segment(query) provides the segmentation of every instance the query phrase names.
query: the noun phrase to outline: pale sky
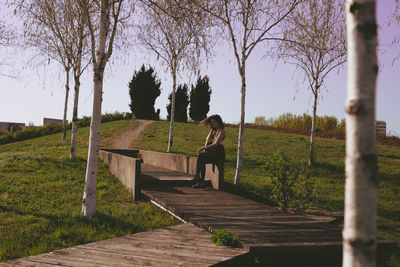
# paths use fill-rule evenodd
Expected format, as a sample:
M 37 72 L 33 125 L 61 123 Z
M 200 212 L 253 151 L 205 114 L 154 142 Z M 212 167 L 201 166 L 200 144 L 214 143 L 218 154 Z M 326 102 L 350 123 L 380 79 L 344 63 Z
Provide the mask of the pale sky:
M 14 61 L 14 68 L 20 71 L 20 79 L 16 80 L 0 75 L 0 121 L 31 123 L 42 125 L 44 117 L 57 118 L 62 119 L 64 102 L 64 74 L 56 64 L 45 64 L 37 66 L 35 70 L 31 68 L 23 69 L 27 54 L 19 51 L 16 55 L 11 55 L 9 62 Z M 301 76 L 294 72 L 293 66 L 273 62 L 262 58 L 267 48 L 262 45 L 252 53 L 247 64 L 246 122 L 252 122 L 256 116 L 275 117 L 287 112 L 295 114 L 312 113 L 312 96 Z M 377 85 L 377 120 L 386 120 L 388 132 L 400 135 L 399 101 L 400 97 L 400 61 L 392 65 L 393 56 L 400 53 L 400 48 L 391 46 L 392 37 L 395 30 L 400 31 L 395 27 L 387 27 L 387 18 L 393 7 L 394 0 L 379 0 L 378 5 L 378 22 L 382 28 L 379 34 L 380 45 L 379 60 L 381 64 Z M 162 118 L 166 117 L 167 98 L 172 89 L 170 74 L 164 72 L 164 68 L 154 57 L 133 46 L 131 53 L 123 59 L 107 65 L 104 89 L 102 112 L 128 112 L 130 100 L 128 90 L 128 84 L 132 77 L 134 71 L 139 69 L 142 64 L 154 66 L 161 81 L 162 94 L 156 100 L 155 109 L 160 108 Z M 216 49 L 216 55 L 207 66 L 203 66 L 200 74 L 209 76 L 212 89 L 209 115 L 219 113 L 225 122 L 238 123 L 240 119 L 240 78 L 232 51 L 227 45 Z M 325 84 L 325 89 L 319 102 L 317 113 L 320 116 L 324 115 L 335 116 L 340 120 L 344 117 L 346 90 L 347 67 L 345 64 L 340 70 L 339 74 L 332 72 Z M 91 115 L 93 97 L 92 90 L 92 73 L 90 67 L 82 81 L 78 111 L 79 117 Z M 2 65 L 9 52 L 0 47 L 0 72 L 8 72 L 9 68 Z M 71 87 L 68 111 L 68 121 L 72 118 L 73 90 Z M 187 75 L 181 75 L 179 83 L 189 82 Z

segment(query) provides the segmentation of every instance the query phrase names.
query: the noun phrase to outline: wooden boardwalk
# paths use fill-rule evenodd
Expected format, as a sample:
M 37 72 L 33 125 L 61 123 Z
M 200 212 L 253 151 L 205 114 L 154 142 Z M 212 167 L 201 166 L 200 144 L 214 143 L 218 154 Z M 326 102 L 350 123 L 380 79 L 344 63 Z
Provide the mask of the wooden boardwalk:
M 239 266 L 247 266 L 248 262 L 246 256 L 261 252 L 257 255 L 278 255 L 277 262 L 288 261 L 293 265 L 281 264 L 267 266 L 327 266 L 327 261 L 331 261 L 331 266 L 340 266 L 342 240 L 341 235 L 341 228 L 332 223 L 336 218 L 291 213 L 223 191 L 218 191 L 208 187 L 201 189 L 192 188 L 190 181 L 192 177 L 185 174 L 156 167 L 142 163 L 141 174 L 138 184 L 143 194 L 150 198 L 153 203 L 169 212 L 184 222 L 180 225 L 103 241 L 73 247 L 35 256 L 28 257 L 3 263 L 0 266 L 161 266 L 204 266 L 217 265 L 228 266 L 239 262 Z M 219 229 L 224 229 L 238 233 L 243 248 L 233 248 L 222 246 L 216 246 L 211 240 L 211 233 Z M 310 264 L 310 259 L 315 259 L 314 264 Z M 298 258 L 303 258 L 304 262 L 300 263 Z
M 159 205 L 183 219 L 211 232 L 214 232 L 219 229 L 224 229 L 238 233 L 242 244 L 248 251 L 267 250 L 280 250 L 333 249 L 340 250 L 342 245 L 341 228 L 331 223 L 335 218 L 329 217 L 306 215 L 300 215 L 283 211 L 273 207 L 226 192 L 215 190 L 209 187 L 202 189 L 196 189 L 189 186 L 188 180 L 193 178 L 187 175 L 173 172 L 161 168 L 143 164 L 142 171 L 142 177 L 150 183 L 143 185 L 142 193 Z M 154 178 L 162 179 L 156 183 Z
M 200 266 L 208 266 L 223 262 L 247 252 L 243 249 L 239 248 L 231 248 L 223 246 L 216 246 L 211 240 L 211 234 L 189 223 L 185 223 L 180 225 L 169 227 L 148 232 L 134 234 L 120 238 L 116 238 L 59 250 L 52 252 L 1 263 L 0 266 L 91 266 Z

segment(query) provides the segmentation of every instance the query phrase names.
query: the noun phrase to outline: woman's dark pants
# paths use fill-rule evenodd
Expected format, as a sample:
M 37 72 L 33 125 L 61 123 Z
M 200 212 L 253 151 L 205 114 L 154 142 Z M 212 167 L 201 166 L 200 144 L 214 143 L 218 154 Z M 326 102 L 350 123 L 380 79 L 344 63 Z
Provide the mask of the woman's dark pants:
M 212 156 L 208 153 L 206 152 L 204 153 L 200 153 L 197 160 L 196 173 L 196 177 L 202 182 L 204 182 L 205 178 L 206 166 L 206 164 L 210 163 L 214 163 L 213 162 Z

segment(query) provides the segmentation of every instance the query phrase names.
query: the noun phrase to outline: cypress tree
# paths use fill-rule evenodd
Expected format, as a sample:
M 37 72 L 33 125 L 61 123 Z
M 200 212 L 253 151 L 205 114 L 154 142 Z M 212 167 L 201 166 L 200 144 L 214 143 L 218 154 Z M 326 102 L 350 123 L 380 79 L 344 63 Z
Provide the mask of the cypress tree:
M 200 121 L 206 118 L 210 108 L 209 101 L 210 103 L 210 98 L 212 91 L 209 85 L 209 79 L 206 75 L 203 79 L 200 75 L 194 87 L 192 84 L 192 88 L 190 94 L 190 102 L 189 115 L 192 120 L 196 121 Z
M 182 122 L 187 122 L 188 118 L 187 111 L 189 103 L 188 86 L 185 84 L 178 86 L 175 97 L 175 121 Z M 172 93 L 168 96 L 169 102 L 167 106 L 167 110 L 168 114 L 167 116 L 167 120 L 170 120 L 172 95 Z
M 131 99 L 131 103 L 129 105 L 134 117 L 141 119 L 156 119 L 157 116 L 155 112 L 154 106 L 156 98 L 160 95 L 161 91 L 160 88 L 161 84 L 160 80 L 156 78 L 156 73 L 152 67 L 146 70 L 145 66 L 143 64 L 139 71 L 135 71 L 132 79 L 129 84 L 129 94 Z

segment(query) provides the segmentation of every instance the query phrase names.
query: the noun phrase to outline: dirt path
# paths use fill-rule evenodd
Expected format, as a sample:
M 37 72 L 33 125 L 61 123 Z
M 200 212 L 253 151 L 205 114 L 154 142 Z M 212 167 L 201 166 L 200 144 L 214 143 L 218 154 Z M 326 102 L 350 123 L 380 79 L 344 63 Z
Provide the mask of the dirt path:
M 146 127 L 153 123 L 155 121 L 147 120 L 137 120 L 135 121 L 139 123 L 139 125 L 133 128 L 128 128 L 127 131 L 123 131 L 122 133 L 111 136 L 107 143 L 109 144 L 109 147 L 114 148 L 125 149 L 129 149 L 131 145 L 134 141 L 140 137 L 140 135 Z

